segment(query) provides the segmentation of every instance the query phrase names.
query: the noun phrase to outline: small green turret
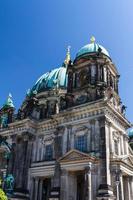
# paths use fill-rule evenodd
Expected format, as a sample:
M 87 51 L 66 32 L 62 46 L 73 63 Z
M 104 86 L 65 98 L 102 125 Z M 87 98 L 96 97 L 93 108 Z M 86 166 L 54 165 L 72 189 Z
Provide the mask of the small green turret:
M 2 108 L 3 109 L 7 109 L 11 108 L 14 109 L 15 107 L 13 103 L 12 96 L 10 92 L 8 96 L 8 97 L 5 103 Z
M 0 111 L 0 124 L 1 128 L 5 128 L 9 126 L 7 125 L 13 121 L 13 116 L 15 109 L 15 107 L 13 103 L 12 97 L 13 96 L 9 93 L 8 97 L 6 101 Z

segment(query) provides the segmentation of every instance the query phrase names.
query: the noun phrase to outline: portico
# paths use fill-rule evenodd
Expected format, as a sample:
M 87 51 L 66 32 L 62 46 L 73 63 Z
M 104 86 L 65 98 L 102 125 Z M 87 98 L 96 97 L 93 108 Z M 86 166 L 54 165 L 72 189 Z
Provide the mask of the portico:
M 117 200 L 132 200 L 133 198 L 133 173 L 132 158 L 131 160 L 130 156 L 126 156 L 118 160 L 113 160 L 112 163 L 112 167 L 111 165 L 112 171 L 112 183 L 114 190 L 115 195 L 116 193 Z
M 49 162 L 44 161 L 46 162 L 34 163 L 32 164 L 30 169 L 29 170 L 29 187 L 31 200 L 43 200 L 41 199 L 47 200 L 49 199 L 49 195 L 51 190 L 52 180 L 52 179 L 54 175 L 55 165 L 55 161 L 47 161 Z
M 61 200 L 65 199 L 67 200 L 71 199 L 76 200 L 82 200 L 87 199 L 85 200 L 90 200 L 94 198 L 94 188 L 96 191 L 96 185 L 93 183 L 93 191 L 92 188 L 92 182 L 94 182 L 94 181 L 96 174 L 96 172 L 94 175 L 94 170 L 95 172 L 97 167 L 98 161 L 98 159 L 97 159 L 93 156 L 80 152 L 76 150 L 71 150 L 64 156 L 59 160 L 61 169 Z

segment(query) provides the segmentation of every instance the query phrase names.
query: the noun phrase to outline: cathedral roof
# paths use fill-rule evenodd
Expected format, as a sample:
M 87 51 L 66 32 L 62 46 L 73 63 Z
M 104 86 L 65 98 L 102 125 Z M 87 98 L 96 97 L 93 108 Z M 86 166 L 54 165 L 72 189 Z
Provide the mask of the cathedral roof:
M 27 95 L 30 96 L 34 94 L 39 94 L 37 93 L 43 92 L 54 89 L 67 89 L 67 79 L 68 81 L 67 72 L 67 67 L 69 63 L 71 58 L 70 57 L 70 48 L 69 46 L 67 52 L 66 57 L 61 67 L 57 68 L 54 69 L 42 75 L 36 82 L 32 89 L 27 92 Z
M 93 37 L 91 37 L 90 44 L 88 44 L 82 47 L 78 52 L 76 56 L 76 58 L 86 54 L 89 54 L 96 53 L 100 52 L 109 57 L 110 57 L 109 53 L 108 52 L 103 46 L 98 44 L 98 43 L 95 42 L 95 38 Z
M 37 80 L 35 84 L 31 90 L 28 90 L 27 95 L 30 96 L 34 94 L 35 95 L 41 92 L 43 92 L 54 89 L 60 89 L 58 88 L 65 89 L 67 88 L 67 83 L 68 79 L 67 74 L 67 67 L 71 59 L 70 56 L 70 47 L 68 47 L 67 54 L 62 66 L 58 68 L 52 70 L 44 74 Z M 91 43 L 86 45 L 79 50 L 76 56 L 76 58 L 81 56 L 87 54 L 97 53 L 100 52 L 109 57 L 109 53 L 108 52 L 104 47 L 100 45 L 95 42 L 95 38 L 93 37 L 91 37 Z
M 38 93 L 53 89 L 59 88 L 66 89 L 67 87 L 67 73 L 66 75 L 67 68 L 63 66 L 58 68 L 57 68 L 50 71 L 42 75 L 36 82 L 31 91 L 29 91 L 30 95 L 31 93 L 35 94 L 39 94 Z

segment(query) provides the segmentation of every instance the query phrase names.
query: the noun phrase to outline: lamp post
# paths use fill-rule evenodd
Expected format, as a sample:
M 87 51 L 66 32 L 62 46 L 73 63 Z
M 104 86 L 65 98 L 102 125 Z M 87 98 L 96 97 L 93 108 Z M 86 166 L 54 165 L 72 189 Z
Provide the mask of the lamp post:
M 116 194 L 117 198 L 115 199 L 119 200 L 119 184 L 120 182 L 119 177 L 119 173 L 120 172 L 116 171 L 116 181 L 115 182 L 116 186 L 116 190 L 117 196 Z
M 117 195 L 117 200 L 119 200 L 119 181 L 116 181 L 116 185 Z

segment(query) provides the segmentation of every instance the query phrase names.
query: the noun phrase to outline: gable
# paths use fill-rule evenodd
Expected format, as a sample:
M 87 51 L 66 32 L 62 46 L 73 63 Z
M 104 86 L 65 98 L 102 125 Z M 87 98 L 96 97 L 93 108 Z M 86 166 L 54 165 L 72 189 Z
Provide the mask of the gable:
M 124 158 L 123 157 L 122 161 L 127 164 L 133 167 L 133 158 L 130 156 L 128 156 Z
M 81 152 L 77 150 L 73 149 L 74 150 L 71 150 L 65 154 L 62 158 L 59 159 L 59 162 L 67 162 L 76 161 L 80 161 L 84 160 L 93 162 L 97 160 L 97 158 L 86 153 Z

